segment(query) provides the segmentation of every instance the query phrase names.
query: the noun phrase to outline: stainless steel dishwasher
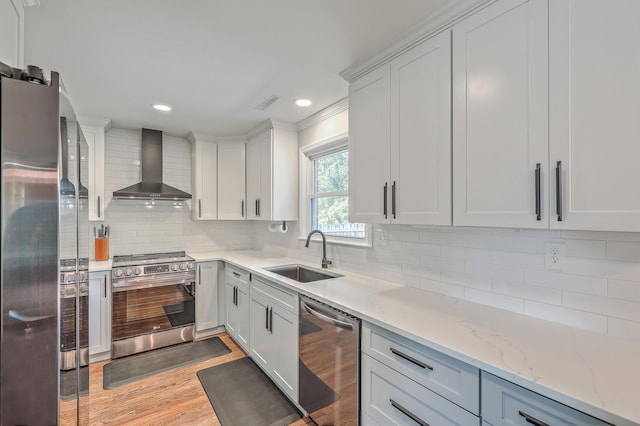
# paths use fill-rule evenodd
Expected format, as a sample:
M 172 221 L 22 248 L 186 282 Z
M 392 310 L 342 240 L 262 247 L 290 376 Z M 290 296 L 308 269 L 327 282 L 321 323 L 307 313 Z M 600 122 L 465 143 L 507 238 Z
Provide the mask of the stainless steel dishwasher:
M 305 296 L 300 295 L 299 337 L 299 403 L 307 412 L 310 418 L 319 425 L 351 425 L 355 426 L 359 424 L 359 390 L 360 332 L 360 320 L 344 312 Z

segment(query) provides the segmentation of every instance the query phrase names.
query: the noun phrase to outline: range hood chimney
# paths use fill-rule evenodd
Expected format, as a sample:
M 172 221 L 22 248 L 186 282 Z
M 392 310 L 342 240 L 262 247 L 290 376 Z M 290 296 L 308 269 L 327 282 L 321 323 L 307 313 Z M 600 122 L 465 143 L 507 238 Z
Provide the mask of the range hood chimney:
M 157 130 L 146 129 L 142 128 L 142 135 L 141 165 L 142 177 L 142 181 L 134 185 L 113 192 L 113 199 L 152 200 L 183 201 L 192 198 L 191 194 L 185 192 L 167 185 L 162 182 L 162 163 L 163 159 L 162 148 L 162 132 Z

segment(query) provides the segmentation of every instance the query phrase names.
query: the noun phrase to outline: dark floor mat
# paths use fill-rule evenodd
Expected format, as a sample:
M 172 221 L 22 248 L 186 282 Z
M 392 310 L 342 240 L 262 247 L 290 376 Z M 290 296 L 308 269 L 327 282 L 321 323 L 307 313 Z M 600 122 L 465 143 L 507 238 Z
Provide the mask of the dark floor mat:
M 78 373 L 74 368 L 73 370 L 61 371 L 60 374 L 60 401 L 69 401 L 77 398 L 77 391 Z M 79 396 L 84 396 L 88 395 L 89 385 L 89 371 L 88 367 L 81 367 L 79 374 L 80 382 L 80 391 Z
M 296 409 L 280 391 L 250 358 L 247 357 L 199 371 L 197 375 L 204 389 L 219 420 L 223 426 L 286 426 L 302 417 Z
M 299 404 L 309 413 L 315 411 L 332 403 L 338 399 L 339 395 L 334 392 L 330 387 L 319 378 L 301 361 L 299 361 L 299 383 L 304 383 L 304 386 L 301 385 L 299 391 Z
M 185 343 L 167 348 L 159 349 L 142 354 L 116 360 L 106 364 L 103 368 L 103 389 L 111 389 L 120 386 L 195 363 L 227 354 L 232 351 L 217 337 L 207 339 L 195 342 Z
M 194 300 L 188 300 L 190 301 L 179 302 L 174 304 L 164 305 L 163 308 L 170 322 L 173 327 L 177 327 L 193 323 L 195 316 L 195 307 Z
M 303 336 L 309 334 L 322 330 L 322 328 L 309 320 L 305 317 L 300 318 L 299 329 L 299 336 Z

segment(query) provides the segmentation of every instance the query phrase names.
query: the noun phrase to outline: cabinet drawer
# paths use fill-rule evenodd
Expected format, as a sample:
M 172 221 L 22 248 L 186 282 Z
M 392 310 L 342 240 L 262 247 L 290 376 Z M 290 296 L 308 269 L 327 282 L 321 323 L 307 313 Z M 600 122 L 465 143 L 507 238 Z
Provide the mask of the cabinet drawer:
M 479 369 L 384 329 L 369 323 L 363 323 L 362 330 L 362 351 L 381 362 L 473 413 L 479 416 L 479 392 L 480 386 Z
M 362 355 L 362 368 L 361 372 L 362 382 L 362 409 L 368 417 L 364 417 L 370 423 L 382 425 L 409 425 L 413 426 L 417 424 L 438 425 L 456 425 L 467 426 L 480 424 L 480 419 L 476 416 L 410 379 L 406 377 L 367 355 Z
M 483 371 L 481 381 L 483 393 L 482 406 L 483 420 L 488 424 L 496 426 L 505 424 L 522 425 L 530 424 L 543 425 L 582 425 L 586 426 L 601 425 L 609 424 L 531 391 Z
M 293 313 L 298 316 L 299 312 L 298 303 L 298 297 L 297 293 L 289 291 L 281 287 L 276 284 L 272 284 L 255 276 L 252 278 L 252 290 L 264 295 L 271 299 L 273 303 Z
M 229 264 L 225 265 L 226 276 L 240 281 L 245 283 L 249 283 L 250 275 L 248 271 L 238 268 Z

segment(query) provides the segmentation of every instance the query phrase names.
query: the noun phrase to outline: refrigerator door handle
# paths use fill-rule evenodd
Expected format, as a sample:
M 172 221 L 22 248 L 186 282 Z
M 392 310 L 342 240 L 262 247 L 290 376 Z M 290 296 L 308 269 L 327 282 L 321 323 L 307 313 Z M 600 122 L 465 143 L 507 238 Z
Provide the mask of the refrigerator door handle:
M 10 317 L 19 321 L 26 322 L 35 322 L 56 317 L 56 314 L 51 315 L 47 315 L 35 316 L 21 314 L 19 311 L 13 310 L 9 310 L 9 315 Z

